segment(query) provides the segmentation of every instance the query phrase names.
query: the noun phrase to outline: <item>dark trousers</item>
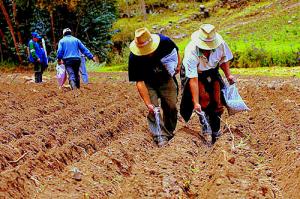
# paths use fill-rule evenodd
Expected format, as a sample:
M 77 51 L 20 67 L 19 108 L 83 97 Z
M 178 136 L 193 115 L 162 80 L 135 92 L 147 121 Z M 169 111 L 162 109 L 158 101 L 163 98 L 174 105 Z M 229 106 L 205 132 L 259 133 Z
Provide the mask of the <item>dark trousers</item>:
M 69 78 L 69 82 L 70 84 L 72 89 L 80 88 L 80 81 L 79 70 L 81 62 L 80 58 L 68 58 L 70 59 L 65 59 L 63 60 L 65 64 L 66 70 L 68 74 Z
M 35 83 L 40 83 L 42 82 L 43 68 L 42 64 L 39 62 L 34 62 L 34 66 L 35 78 Z
M 162 82 L 154 86 L 150 84 L 146 83 L 147 88 L 150 96 L 151 103 L 156 106 L 159 106 L 159 98 L 161 102 L 161 107 L 163 114 L 163 118 L 160 113 L 160 123 L 161 131 L 162 136 L 166 138 L 166 139 L 170 139 L 174 136 L 173 131 L 175 130 L 177 123 L 177 113 L 178 113 L 176 105 L 177 102 L 178 90 L 177 82 L 172 78 L 171 77 L 167 80 Z M 155 118 L 154 115 L 149 113 L 147 117 L 148 118 L 148 122 L 155 122 Z M 156 142 L 158 138 L 154 134 L 154 139 Z

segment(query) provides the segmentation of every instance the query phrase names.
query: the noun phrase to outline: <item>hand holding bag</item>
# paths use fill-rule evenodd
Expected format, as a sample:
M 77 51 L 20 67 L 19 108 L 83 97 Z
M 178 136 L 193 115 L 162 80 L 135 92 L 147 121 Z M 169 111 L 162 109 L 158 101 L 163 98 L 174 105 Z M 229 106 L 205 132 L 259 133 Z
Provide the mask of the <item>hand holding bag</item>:
M 250 111 L 250 110 L 241 97 L 236 86 L 236 84 L 231 84 L 233 85 L 224 85 L 226 86 L 222 89 L 222 93 L 224 97 L 224 99 L 226 103 L 226 107 L 228 111 L 229 115 L 233 115 L 236 113 L 244 111 Z
M 65 66 L 64 64 L 57 64 L 56 69 L 56 73 L 57 71 L 56 75 L 59 86 L 60 87 L 62 87 L 65 82 L 67 78 Z

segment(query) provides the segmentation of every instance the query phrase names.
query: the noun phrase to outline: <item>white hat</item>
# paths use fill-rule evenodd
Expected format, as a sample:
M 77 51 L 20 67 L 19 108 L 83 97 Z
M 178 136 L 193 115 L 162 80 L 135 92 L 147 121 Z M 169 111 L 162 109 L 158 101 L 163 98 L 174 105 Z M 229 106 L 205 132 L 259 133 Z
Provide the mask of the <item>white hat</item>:
M 199 29 L 192 34 L 191 39 L 193 43 L 201 49 L 208 50 L 216 49 L 219 45 L 223 43 L 224 41 L 221 35 L 218 34 L 215 29 L 215 26 L 214 26 L 210 24 L 202 24 Z
M 63 35 L 67 32 L 71 32 L 71 29 L 67 28 L 66 27 L 63 31 Z

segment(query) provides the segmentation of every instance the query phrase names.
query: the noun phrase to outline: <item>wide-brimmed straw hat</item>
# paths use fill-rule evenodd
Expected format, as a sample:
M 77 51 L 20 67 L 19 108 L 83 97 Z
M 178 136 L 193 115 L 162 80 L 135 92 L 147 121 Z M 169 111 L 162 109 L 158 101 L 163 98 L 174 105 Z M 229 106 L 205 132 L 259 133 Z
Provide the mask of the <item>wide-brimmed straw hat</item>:
M 130 47 L 131 52 L 135 55 L 140 56 L 147 55 L 153 53 L 158 47 L 160 42 L 160 38 L 159 35 L 155 34 L 151 34 L 149 30 L 146 28 L 140 28 L 135 31 L 135 37 L 133 41 L 131 42 Z
M 224 41 L 221 35 L 218 34 L 215 29 L 215 26 L 214 26 L 210 24 L 202 24 L 199 29 L 192 34 L 191 39 L 194 44 L 201 49 L 208 50 L 216 49 L 219 45 L 223 43 Z

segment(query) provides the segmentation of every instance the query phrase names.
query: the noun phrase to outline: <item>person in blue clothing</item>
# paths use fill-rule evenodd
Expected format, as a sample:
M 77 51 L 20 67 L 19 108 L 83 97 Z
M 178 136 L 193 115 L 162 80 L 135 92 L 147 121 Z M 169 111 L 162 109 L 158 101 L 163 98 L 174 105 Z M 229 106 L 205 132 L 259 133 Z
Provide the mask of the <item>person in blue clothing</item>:
M 43 65 L 45 61 L 45 54 L 41 46 L 38 42 L 41 38 L 39 34 L 36 32 L 32 32 L 32 38 L 29 42 L 28 44 L 29 50 L 29 62 L 33 63 L 34 64 L 35 80 L 36 83 L 41 83 L 42 81 L 42 77 L 44 69 Z
M 73 90 L 79 88 L 80 88 L 80 80 L 79 71 L 81 63 L 81 53 L 83 54 L 90 59 L 91 59 L 96 62 L 96 57 L 89 51 L 79 39 L 73 36 L 71 30 L 67 28 L 63 30 L 63 38 L 59 41 L 57 54 L 58 64 L 64 64 L 66 68 L 69 77 L 69 81 L 70 85 Z

